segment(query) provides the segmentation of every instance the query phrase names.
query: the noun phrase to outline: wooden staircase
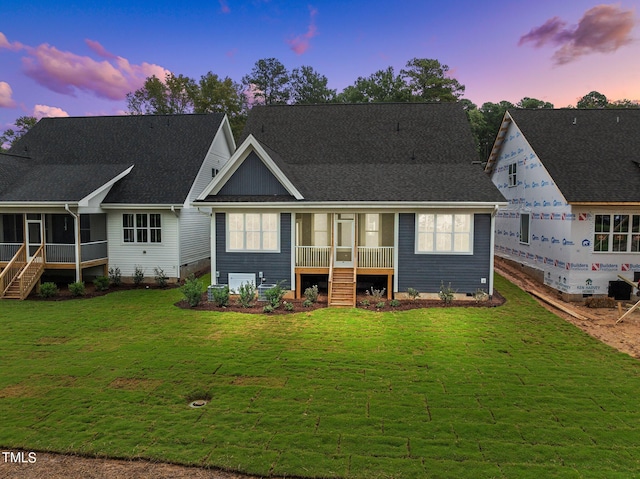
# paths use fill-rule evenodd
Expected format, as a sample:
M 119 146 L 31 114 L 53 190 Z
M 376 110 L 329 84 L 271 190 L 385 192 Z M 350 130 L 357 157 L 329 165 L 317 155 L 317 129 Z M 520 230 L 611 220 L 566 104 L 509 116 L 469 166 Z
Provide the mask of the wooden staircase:
M 329 306 L 354 307 L 356 302 L 356 293 L 355 270 L 354 268 L 333 268 L 330 279 L 329 292 Z
M 44 245 L 41 245 L 29 262 L 27 262 L 26 253 L 26 246 L 23 245 L 0 274 L 0 299 L 15 299 L 24 300 L 30 293 L 37 284 L 44 271 Z

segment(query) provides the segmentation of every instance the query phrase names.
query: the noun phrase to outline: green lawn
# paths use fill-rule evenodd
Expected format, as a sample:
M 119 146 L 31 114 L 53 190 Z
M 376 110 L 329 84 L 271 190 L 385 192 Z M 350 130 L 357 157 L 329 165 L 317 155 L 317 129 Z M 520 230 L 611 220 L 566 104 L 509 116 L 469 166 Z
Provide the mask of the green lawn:
M 498 276 L 495 287 L 508 299 L 499 309 L 456 308 L 377 313 L 358 310 L 320 310 L 284 316 L 265 316 L 180 310 L 172 305 L 182 296 L 178 290 L 144 290 L 116 293 L 89 300 L 60 302 L 0 301 L 0 450 L 22 449 L 124 458 L 137 457 L 193 465 L 213 466 L 256 474 L 311 477 L 398 478 L 430 477 L 437 478 L 623 478 L 640 477 L 640 363 L 602 344 L 537 305 L 529 296 Z M 187 399 L 202 390 L 213 397 L 205 408 L 190 409 Z

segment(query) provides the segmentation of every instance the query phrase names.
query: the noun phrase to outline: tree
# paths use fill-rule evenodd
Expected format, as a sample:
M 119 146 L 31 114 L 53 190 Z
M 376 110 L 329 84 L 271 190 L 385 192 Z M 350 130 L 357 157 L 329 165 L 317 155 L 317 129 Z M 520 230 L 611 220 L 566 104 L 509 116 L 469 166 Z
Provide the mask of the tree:
M 294 69 L 291 73 L 290 79 L 291 99 L 294 104 L 325 103 L 332 102 L 336 96 L 336 90 L 332 90 L 327 87 L 328 80 L 326 76 L 322 75 L 317 72 L 310 66 L 304 66 Z
M 209 72 L 205 75 L 201 76 L 194 100 L 194 113 L 225 113 L 229 120 L 233 132 L 236 139 L 238 139 L 246 122 L 247 112 L 247 101 L 241 85 L 236 83 L 228 77 L 221 80 L 217 75 Z
M 606 106 L 609 108 L 625 109 L 630 108 L 640 108 L 640 104 L 638 101 L 634 101 L 627 99 L 623 99 L 621 100 L 617 100 L 613 102 L 611 102 Z
M 6 148 L 10 148 L 12 144 L 30 130 L 37 122 L 37 118 L 30 116 L 22 116 L 17 118 L 14 124 L 15 129 L 6 129 L 0 137 L 0 150 Z
M 401 74 L 407 85 L 414 99 L 418 101 L 441 101 L 443 102 L 456 101 L 461 97 L 466 87 L 460 83 L 454 78 L 447 77 L 449 67 L 434 59 L 422 59 L 414 58 L 407 62 L 405 69 L 401 70 Z
M 598 108 L 606 108 L 609 104 L 606 96 L 596 91 L 592 91 L 578 100 L 577 104 L 577 108 L 585 108 L 589 109 Z
M 154 75 L 147 78 L 142 88 L 126 95 L 127 105 L 130 114 L 153 114 L 157 115 L 168 114 L 177 114 L 192 113 L 194 110 L 194 100 L 197 94 L 198 87 L 194 80 L 188 77 L 181 75 L 176 76 L 172 73 L 167 73 L 163 82 Z
M 242 82 L 250 91 L 256 103 L 266 105 L 283 104 L 287 104 L 291 95 L 289 83 L 290 81 L 290 75 L 282 63 L 275 58 L 259 59 L 254 66 L 250 74 L 243 77 Z
M 517 108 L 526 109 L 553 109 L 554 107 L 553 103 L 543 101 L 538 99 L 527 97 L 523 97 L 516 105 Z
M 479 110 L 484 118 L 484 125 L 479 125 L 478 130 L 478 142 L 479 140 L 478 150 L 483 160 L 486 160 L 500 128 L 504 115 L 507 110 L 516 107 L 511 102 L 502 100 L 498 103 L 487 102 L 482 105 Z
M 401 75 L 396 75 L 392 66 L 384 70 L 380 70 L 374 73 L 367 78 L 359 77 L 353 85 L 344 89 L 342 93 L 336 99 L 341 102 L 353 103 L 370 102 L 406 102 L 411 101 L 411 93 L 404 80 Z

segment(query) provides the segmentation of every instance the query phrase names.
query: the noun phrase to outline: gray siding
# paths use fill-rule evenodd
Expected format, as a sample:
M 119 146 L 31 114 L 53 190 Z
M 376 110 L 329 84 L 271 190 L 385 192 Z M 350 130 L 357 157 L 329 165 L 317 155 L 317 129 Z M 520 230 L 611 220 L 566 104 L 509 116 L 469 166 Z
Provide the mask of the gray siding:
M 280 253 L 254 253 L 226 252 L 226 213 L 216 213 L 216 270 L 220 272 L 218 284 L 228 284 L 228 273 L 254 273 L 259 285 L 259 271 L 263 272 L 266 279 L 265 283 L 270 284 L 285 280 L 283 287 L 290 289 L 291 269 L 291 213 L 280 213 Z
M 474 293 L 478 288 L 488 291 L 490 274 L 490 251 L 491 219 L 489 214 L 474 214 L 474 238 L 473 255 L 415 254 L 415 214 L 401 213 L 399 217 L 398 274 L 398 287 L 400 292 L 404 292 L 410 287 L 426 293 L 431 293 L 439 291 L 442 280 L 446 286 L 451 281 L 451 287 L 459 293 Z M 486 284 L 481 284 L 481 278 L 486 278 Z
M 249 195 L 253 196 L 272 195 L 290 195 L 279 181 L 269 170 L 255 153 L 252 151 L 221 189 L 218 195 Z

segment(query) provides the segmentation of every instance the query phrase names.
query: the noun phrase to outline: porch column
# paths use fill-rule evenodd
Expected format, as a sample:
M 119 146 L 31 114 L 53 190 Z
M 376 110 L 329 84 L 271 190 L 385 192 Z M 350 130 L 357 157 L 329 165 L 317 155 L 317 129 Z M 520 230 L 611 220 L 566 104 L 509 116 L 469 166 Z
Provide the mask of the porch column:
M 80 235 L 80 223 L 79 214 L 76 214 L 71 211 L 68 204 L 65 204 L 65 210 L 74 218 L 75 238 L 75 254 L 76 276 L 76 282 L 82 281 L 82 276 L 80 264 L 81 264 L 81 260 L 80 256 L 81 250 L 80 246 L 81 242 Z

